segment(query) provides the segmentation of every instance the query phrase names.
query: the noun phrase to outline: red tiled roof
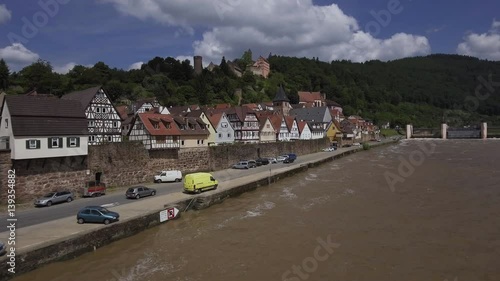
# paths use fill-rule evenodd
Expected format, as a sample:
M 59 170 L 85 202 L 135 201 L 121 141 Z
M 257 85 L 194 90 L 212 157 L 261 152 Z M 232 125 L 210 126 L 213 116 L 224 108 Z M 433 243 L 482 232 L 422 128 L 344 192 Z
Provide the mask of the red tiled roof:
M 270 119 L 272 125 L 275 129 L 276 130 L 280 131 L 279 130 L 281 126 L 282 116 L 280 115 L 271 115 L 267 117 Z
M 224 109 L 231 108 L 231 105 L 228 103 L 224 103 L 226 104 L 219 104 L 215 105 L 215 107 L 213 108 L 218 109 Z
M 128 111 L 128 106 L 124 105 L 120 106 L 117 106 L 116 109 L 118 113 L 122 119 L 122 120 L 126 120 L 128 118 L 128 114 L 129 110 Z
M 145 128 L 149 133 L 150 135 L 157 136 L 180 136 L 181 134 L 179 129 L 173 119 L 171 115 L 162 114 L 146 113 L 139 113 L 138 115 Z M 153 124 L 155 121 L 158 125 L 158 129 L 155 128 Z M 167 128 L 165 124 L 170 123 L 170 128 Z
M 293 116 L 285 116 L 285 122 L 289 131 L 291 131 L 293 124 L 293 123 L 295 119 Z
M 246 104 L 242 105 L 245 106 L 252 110 L 254 110 L 258 109 L 258 105 L 254 103 L 250 104 Z
M 222 112 L 220 113 L 207 113 L 206 115 L 208 119 L 211 123 L 214 128 L 216 129 L 224 113 Z
M 323 100 L 323 98 L 320 92 L 298 92 L 300 102 L 312 103 L 316 100 Z
M 298 124 L 299 133 L 303 133 L 302 132 L 307 124 L 307 122 L 305 121 L 299 121 Z

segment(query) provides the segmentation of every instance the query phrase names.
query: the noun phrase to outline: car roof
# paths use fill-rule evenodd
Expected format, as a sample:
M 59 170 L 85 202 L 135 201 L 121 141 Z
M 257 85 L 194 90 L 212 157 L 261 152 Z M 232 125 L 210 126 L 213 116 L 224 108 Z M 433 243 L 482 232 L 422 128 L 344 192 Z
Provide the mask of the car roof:
M 82 210 L 85 209 L 101 209 L 105 207 L 99 206 L 85 206 L 87 207 L 82 208 Z

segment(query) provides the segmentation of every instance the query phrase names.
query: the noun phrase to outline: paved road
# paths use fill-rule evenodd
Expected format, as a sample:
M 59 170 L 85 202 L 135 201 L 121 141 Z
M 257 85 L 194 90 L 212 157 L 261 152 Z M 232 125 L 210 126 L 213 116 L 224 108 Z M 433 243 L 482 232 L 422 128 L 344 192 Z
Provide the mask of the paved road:
M 91 205 L 108 205 L 106 204 L 122 205 L 134 202 L 135 199 L 129 199 L 125 198 L 125 188 L 100 197 L 92 198 L 78 198 L 70 203 L 62 203 L 48 207 L 32 208 L 24 210 L 16 211 L 16 218 L 18 219 L 16 224 L 17 228 L 20 228 L 67 217 L 74 215 L 76 220 L 77 211 L 84 207 Z M 222 182 L 260 172 L 267 170 L 281 167 L 288 164 L 279 163 L 262 166 L 248 170 L 234 170 L 232 169 L 213 172 L 215 178 Z M 183 183 L 163 183 L 161 184 L 144 184 L 144 186 L 156 188 L 158 196 L 176 192 L 182 192 Z M 299 156 L 294 164 L 309 161 L 318 156 L 311 155 Z M 5 230 L 7 225 L 7 216 L 3 214 L 0 218 L 0 229 Z M 148 196 L 138 200 L 149 200 Z

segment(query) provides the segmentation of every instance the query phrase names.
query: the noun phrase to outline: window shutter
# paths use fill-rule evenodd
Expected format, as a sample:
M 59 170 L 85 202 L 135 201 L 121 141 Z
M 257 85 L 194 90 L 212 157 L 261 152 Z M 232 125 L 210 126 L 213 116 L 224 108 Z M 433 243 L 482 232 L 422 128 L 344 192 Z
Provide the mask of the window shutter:
M 63 137 L 59 138 L 59 142 L 58 143 L 60 148 L 64 147 L 63 146 L 63 138 L 61 138 Z
M 70 147 L 70 137 L 68 137 L 66 138 L 67 142 L 67 147 Z
M 26 149 L 29 149 L 29 142 L 31 141 L 27 140 L 26 141 Z
M 48 148 L 52 148 L 52 138 L 48 138 Z
M 80 147 L 80 137 L 77 137 L 76 140 L 76 147 Z
M 36 148 L 39 149 L 40 149 L 41 145 L 41 141 L 40 140 L 36 140 Z

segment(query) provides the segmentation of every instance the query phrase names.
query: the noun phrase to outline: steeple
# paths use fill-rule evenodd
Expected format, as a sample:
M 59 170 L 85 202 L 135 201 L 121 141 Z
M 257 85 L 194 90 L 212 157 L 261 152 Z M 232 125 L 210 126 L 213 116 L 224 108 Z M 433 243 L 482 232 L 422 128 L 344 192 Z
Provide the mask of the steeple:
M 282 85 L 281 83 L 280 86 L 280 87 L 277 92 L 273 100 L 273 103 L 287 102 L 291 102 L 290 101 L 287 97 Z

